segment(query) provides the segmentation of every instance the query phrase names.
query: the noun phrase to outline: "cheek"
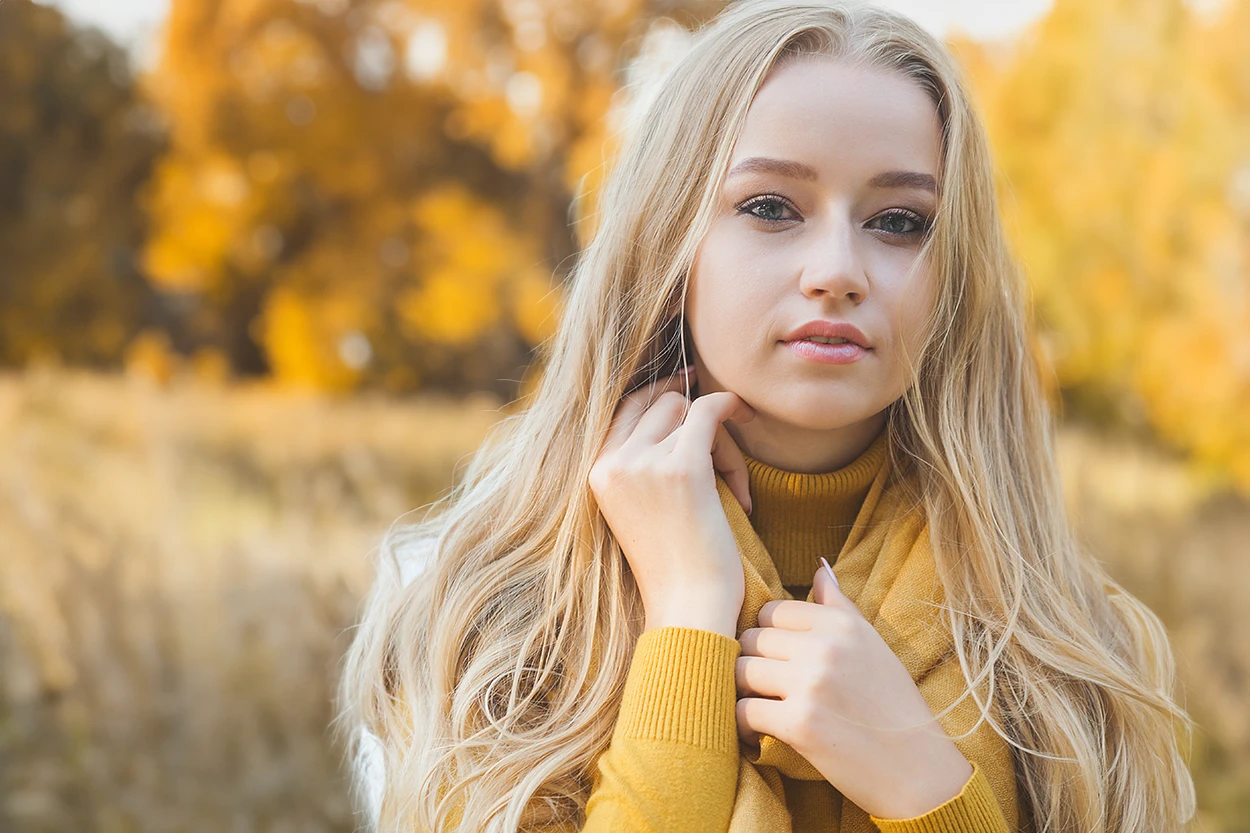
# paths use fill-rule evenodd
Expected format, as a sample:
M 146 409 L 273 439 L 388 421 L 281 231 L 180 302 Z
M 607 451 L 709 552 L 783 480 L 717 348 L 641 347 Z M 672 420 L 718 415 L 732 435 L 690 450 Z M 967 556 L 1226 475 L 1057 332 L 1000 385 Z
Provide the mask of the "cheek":
M 909 354 L 915 359 L 923 345 L 929 318 L 934 308 L 936 297 L 936 287 L 934 277 L 928 268 L 921 268 L 901 287 L 896 310 L 896 319 L 899 323 L 900 329 L 897 335 Z
M 745 346 L 741 336 L 758 327 L 761 321 L 760 311 L 771 307 L 767 302 L 768 277 L 761 259 L 732 234 L 722 232 L 718 235 L 714 230 L 705 240 L 692 266 L 686 312 L 697 340 Z

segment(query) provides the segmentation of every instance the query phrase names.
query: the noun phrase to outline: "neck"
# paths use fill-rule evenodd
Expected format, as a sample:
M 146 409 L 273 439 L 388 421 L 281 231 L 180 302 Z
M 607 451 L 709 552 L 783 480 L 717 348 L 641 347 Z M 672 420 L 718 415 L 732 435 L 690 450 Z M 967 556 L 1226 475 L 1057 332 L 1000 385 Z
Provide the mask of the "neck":
M 724 422 L 726 429 L 744 455 L 783 471 L 804 474 L 828 473 L 841 469 L 860 457 L 884 431 L 889 413 L 884 410 L 862 421 L 838 428 L 813 430 L 782 422 L 764 411 L 757 409 L 756 417 L 747 423 Z
M 885 463 L 888 452 L 886 435 L 884 430 L 871 440 L 865 450 L 846 465 L 825 473 L 806 473 L 778 468 L 746 454 L 753 508 L 750 521 L 776 566 L 783 585 L 794 595 L 805 595 L 803 588 L 810 587 L 820 555 L 835 561 L 845 542 L 875 477 Z

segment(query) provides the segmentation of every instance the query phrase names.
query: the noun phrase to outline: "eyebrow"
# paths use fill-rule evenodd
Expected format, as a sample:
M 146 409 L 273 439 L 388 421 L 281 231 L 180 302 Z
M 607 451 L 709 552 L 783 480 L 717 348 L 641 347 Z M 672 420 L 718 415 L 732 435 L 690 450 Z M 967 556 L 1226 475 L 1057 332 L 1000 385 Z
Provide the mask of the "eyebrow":
M 818 172 L 812 166 L 799 162 L 762 157 L 750 157 L 737 164 L 728 174 L 727 178 L 746 173 L 772 173 L 800 180 L 814 180 L 818 178 Z M 926 173 L 896 170 L 878 173 L 869 182 L 870 186 L 883 189 L 900 188 L 911 188 L 928 191 L 936 195 L 937 185 L 934 177 Z

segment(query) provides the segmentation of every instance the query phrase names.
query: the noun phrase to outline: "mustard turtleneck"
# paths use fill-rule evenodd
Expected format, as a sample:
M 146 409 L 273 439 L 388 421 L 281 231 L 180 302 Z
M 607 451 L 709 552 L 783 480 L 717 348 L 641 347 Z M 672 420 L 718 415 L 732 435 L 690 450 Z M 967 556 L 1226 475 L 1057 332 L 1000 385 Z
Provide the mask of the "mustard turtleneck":
M 778 469 L 744 454 L 748 468 L 752 510 L 749 516 L 752 526 L 772 557 L 783 586 L 796 598 L 805 598 L 822 555 L 834 563 L 846 540 L 874 479 L 887 457 L 886 431 L 882 431 L 869 447 L 854 461 L 832 472 L 809 474 Z
M 1009 750 L 982 721 L 987 740 L 965 741 L 961 749 L 973 764 L 973 774 L 957 796 L 911 820 L 874 818 L 847 800 L 791 748 L 778 743 L 747 752 L 738 739 L 736 668 L 742 644 L 720 632 L 665 626 L 643 633 L 635 648 L 610 746 L 597 760 L 584 825 L 558 829 L 594 833 L 722 830 L 788 833 L 1009 833 L 1015 829 L 1014 781 Z M 957 662 L 933 665 L 929 661 L 943 655 L 944 640 L 922 618 L 933 590 L 928 550 L 914 545 L 923 521 L 901 514 L 890 524 L 873 525 L 869 519 L 882 510 L 884 487 L 870 506 L 867 501 L 889 456 L 884 430 L 856 460 L 833 472 L 810 474 L 785 471 L 746 457 L 753 511 L 746 517 L 722 480 L 716 486 L 743 560 L 745 595 L 737 633 L 755 625 L 760 606 L 776 596 L 774 578 L 761 576 L 758 568 L 768 557 L 790 596 L 806 599 L 821 554 L 833 561 L 841 555 L 844 587 L 883 626 L 892 649 L 927 677 L 922 693 L 940 708 L 960 694 L 964 682 Z M 870 527 L 871 541 L 863 536 L 842 553 L 857 519 Z M 872 571 L 863 559 L 884 554 L 884 569 Z M 994 783 L 1013 814 L 1010 827 L 999 804 Z M 951 726 L 961 729 L 975 719 L 965 713 Z

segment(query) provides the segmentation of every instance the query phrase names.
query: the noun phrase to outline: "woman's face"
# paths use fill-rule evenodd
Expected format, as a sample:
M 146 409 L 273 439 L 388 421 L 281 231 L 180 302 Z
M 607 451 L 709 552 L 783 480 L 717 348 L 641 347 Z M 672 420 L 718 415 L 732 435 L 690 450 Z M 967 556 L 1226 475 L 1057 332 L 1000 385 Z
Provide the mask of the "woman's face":
M 699 395 L 722 390 L 734 391 L 758 411 L 754 421 L 725 424 L 740 447 L 751 456 L 789 471 L 833 471 L 855 458 L 885 426 L 885 408 L 901 396 L 909 383 L 902 345 L 915 357 L 934 301 L 934 284 L 920 250 L 936 208 L 941 127 L 935 106 L 919 85 L 899 75 L 818 58 L 792 61 L 774 69 L 751 104 L 709 232 L 701 242 L 692 268 L 685 312 L 693 344 Z M 792 333 L 810 321 L 852 325 L 862 346 L 828 346 L 792 339 Z

